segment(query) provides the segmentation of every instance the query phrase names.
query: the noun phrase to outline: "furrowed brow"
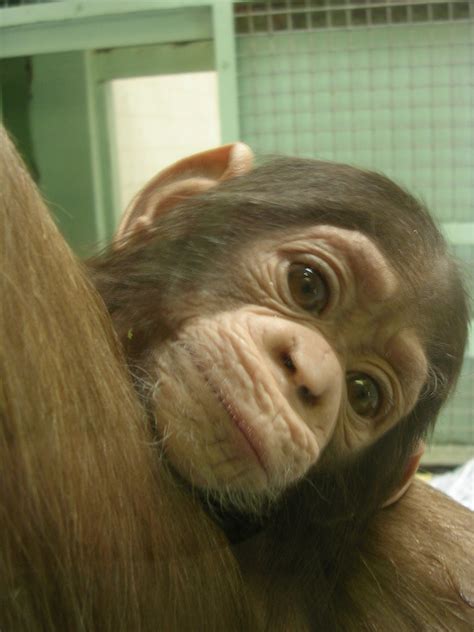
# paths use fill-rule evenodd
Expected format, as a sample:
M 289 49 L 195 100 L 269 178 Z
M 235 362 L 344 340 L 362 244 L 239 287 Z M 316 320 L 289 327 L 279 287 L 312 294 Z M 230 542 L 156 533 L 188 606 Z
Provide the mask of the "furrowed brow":
M 358 293 L 362 294 L 364 299 L 373 303 L 378 303 L 386 301 L 394 296 L 398 287 L 398 279 L 387 260 L 379 250 L 369 239 L 362 235 L 358 234 L 342 246 L 346 259 L 356 279 Z

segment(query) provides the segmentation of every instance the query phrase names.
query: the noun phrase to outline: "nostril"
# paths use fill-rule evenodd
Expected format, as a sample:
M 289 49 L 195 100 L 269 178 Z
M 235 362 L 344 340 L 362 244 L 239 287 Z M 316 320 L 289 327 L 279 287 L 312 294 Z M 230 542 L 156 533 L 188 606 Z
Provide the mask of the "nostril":
M 312 393 L 306 386 L 303 385 L 298 387 L 298 394 L 303 403 L 308 406 L 313 406 L 317 403 L 318 397 Z
M 287 369 L 292 373 L 296 372 L 296 368 L 291 357 L 289 353 L 283 353 L 281 354 L 281 358 L 282 362 Z
M 280 353 L 280 358 L 282 363 L 288 371 L 290 373 L 294 376 L 296 376 L 291 379 L 296 380 L 297 394 L 299 398 L 305 406 L 312 407 L 318 402 L 318 398 L 308 387 L 303 384 L 298 386 L 297 384 L 300 380 L 297 375 L 298 370 L 289 352 L 284 351 Z

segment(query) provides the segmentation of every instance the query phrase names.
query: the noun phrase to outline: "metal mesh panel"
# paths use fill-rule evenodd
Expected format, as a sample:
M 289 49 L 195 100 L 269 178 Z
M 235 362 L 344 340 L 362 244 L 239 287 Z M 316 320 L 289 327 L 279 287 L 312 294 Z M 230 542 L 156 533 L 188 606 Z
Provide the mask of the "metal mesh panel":
M 474 237 L 465 239 L 474 219 L 474 104 L 472 78 L 474 57 L 473 3 L 469 2 L 420 2 L 360 0 L 276 0 L 272 2 L 238 3 L 235 7 L 237 59 L 241 136 L 258 154 L 278 153 L 346 162 L 384 172 L 422 198 L 441 222 L 459 223 L 470 222 L 463 231 L 463 244 L 453 245 L 453 251 L 471 275 L 471 296 L 474 255 Z M 474 361 L 472 357 L 467 360 L 457 395 L 445 410 L 435 436 L 437 442 L 474 444 L 472 420 L 474 413 Z
M 337 29 L 261 35 L 239 36 L 237 40 L 241 126 L 242 136 L 260 152 L 283 152 L 304 156 L 317 156 L 369 166 L 383 171 L 423 196 L 441 221 L 472 221 L 474 182 L 473 176 L 474 118 L 472 84 L 472 22 L 448 23 L 350 29 Z
M 474 366 L 474 358 L 466 358 L 462 375 L 461 375 L 454 398 L 443 410 L 437 423 L 434 437 L 435 443 L 458 444 L 468 444 L 474 447 L 474 427 L 473 423 L 474 401 L 474 390 L 473 386 Z
M 461 444 L 468 444 L 474 447 L 474 360 L 471 342 L 471 354 L 465 360 L 462 374 L 459 381 L 455 395 L 442 412 L 436 428 L 435 439 L 438 443 Z M 465 276 L 468 294 L 472 298 L 474 298 L 474 234 L 471 235 L 473 244 L 459 244 L 451 246 L 451 251 L 458 261 Z M 471 337 L 474 336 L 474 332 L 471 328 Z
M 436 0 L 429 2 L 422 0 L 276 0 L 264 2 L 240 2 L 235 5 L 236 25 L 237 34 L 276 33 L 284 31 L 295 31 L 347 27 L 359 27 L 429 22 L 466 20 L 472 15 L 472 3 L 468 0 L 458 0 L 454 1 Z

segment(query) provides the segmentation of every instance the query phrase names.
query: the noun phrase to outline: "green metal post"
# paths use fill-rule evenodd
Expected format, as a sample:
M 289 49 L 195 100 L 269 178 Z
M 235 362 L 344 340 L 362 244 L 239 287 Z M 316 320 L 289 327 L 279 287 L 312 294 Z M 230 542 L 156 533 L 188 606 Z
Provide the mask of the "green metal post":
M 50 204 L 62 231 L 71 245 L 79 250 L 81 254 L 88 254 L 83 248 L 93 249 L 108 236 L 108 223 L 104 204 L 103 155 L 100 146 L 100 137 L 97 120 L 97 102 L 95 97 L 91 52 L 67 53 L 37 56 L 33 58 L 33 72 L 31 116 L 33 147 L 39 170 L 39 185 Z
M 235 40 L 232 0 L 215 0 L 212 9 L 215 58 L 215 64 L 218 74 L 218 90 L 222 143 L 229 143 L 240 139 L 238 100 L 236 69 Z

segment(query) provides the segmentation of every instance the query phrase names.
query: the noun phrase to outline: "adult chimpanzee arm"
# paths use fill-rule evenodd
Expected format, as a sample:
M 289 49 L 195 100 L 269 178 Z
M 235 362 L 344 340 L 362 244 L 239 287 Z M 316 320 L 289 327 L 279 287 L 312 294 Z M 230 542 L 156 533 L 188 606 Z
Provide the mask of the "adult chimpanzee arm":
M 51 220 L 36 189 L 5 133 L 0 131 L 0 269 L 1 297 L 0 320 L 0 629 L 6 632 L 71 631 L 234 630 L 253 629 L 248 619 L 236 564 L 224 539 L 197 504 L 172 483 L 156 457 L 144 415 L 131 383 L 105 308 Z

